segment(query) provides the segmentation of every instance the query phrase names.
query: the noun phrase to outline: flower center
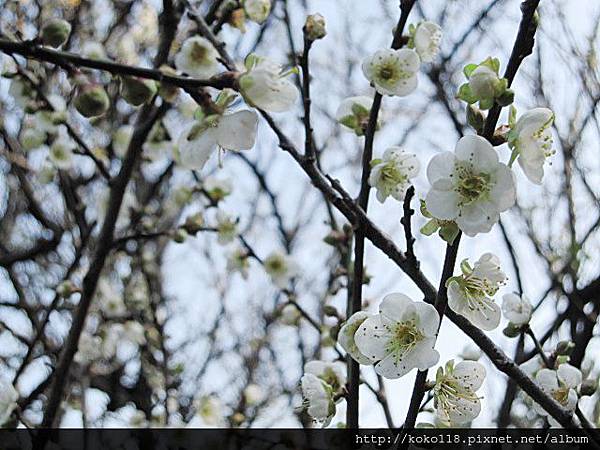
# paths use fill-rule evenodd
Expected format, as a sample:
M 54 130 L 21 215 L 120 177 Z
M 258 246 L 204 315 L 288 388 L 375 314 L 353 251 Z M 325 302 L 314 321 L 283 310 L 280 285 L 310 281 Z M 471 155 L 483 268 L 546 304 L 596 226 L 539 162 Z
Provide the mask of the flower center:
M 570 389 L 568 386 L 564 386 L 556 389 L 551 392 L 552 396 L 556 401 L 562 405 L 566 405 L 568 401 L 568 396 Z
M 202 62 L 206 58 L 207 52 L 207 48 L 202 45 L 198 43 L 194 43 L 190 52 L 190 55 L 192 59 L 196 62 Z
M 458 411 L 458 414 L 463 415 L 464 405 L 460 400 L 466 400 L 470 402 L 476 402 L 479 398 L 474 392 L 458 383 L 456 381 L 453 377 L 448 377 L 440 383 L 436 384 L 434 392 L 439 405 L 445 412 L 448 417 L 453 412 Z
M 391 188 L 406 182 L 408 177 L 398 168 L 394 162 L 389 162 L 382 168 L 381 173 L 381 178 L 383 182 Z
M 276 259 L 272 259 L 268 261 L 265 263 L 268 269 L 273 273 L 279 273 L 284 272 L 285 267 L 284 263 L 281 259 L 277 258 Z
M 377 78 L 384 82 L 394 83 L 401 79 L 408 78 L 409 74 L 401 69 L 394 60 L 388 60 L 390 61 L 385 61 L 378 65 L 377 72 Z
M 488 194 L 491 188 L 489 175 L 484 173 L 474 173 L 470 168 L 463 166 L 457 167 L 458 181 L 455 189 L 461 197 L 461 205 L 467 205 L 473 203 Z
M 411 319 L 411 321 L 397 323 L 393 331 L 393 337 L 388 344 L 386 352 L 396 354 L 401 360 L 401 356 L 406 353 L 411 351 L 419 342 L 423 340 L 424 336 L 421 331 L 417 327 L 415 321 Z

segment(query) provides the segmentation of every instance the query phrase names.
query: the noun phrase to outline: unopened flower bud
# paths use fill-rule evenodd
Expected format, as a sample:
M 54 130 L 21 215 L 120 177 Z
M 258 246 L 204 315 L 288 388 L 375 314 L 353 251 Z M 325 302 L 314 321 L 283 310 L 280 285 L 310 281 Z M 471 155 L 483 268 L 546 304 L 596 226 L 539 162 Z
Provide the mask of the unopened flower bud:
M 43 25 L 40 35 L 41 40 L 43 44 L 55 48 L 57 48 L 64 44 L 68 39 L 71 32 L 71 26 L 69 22 L 61 19 L 51 19 Z
M 102 86 L 97 84 L 88 84 L 81 87 L 74 101 L 74 105 L 78 112 L 87 118 L 95 117 L 103 115 L 110 108 L 110 101 L 106 92 Z
M 323 311 L 326 316 L 334 317 L 338 317 L 338 312 L 336 308 L 334 306 L 330 305 L 326 305 L 323 307 Z
M 57 286 L 56 291 L 56 292 L 59 296 L 63 298 L 67 298 L 71 296 L 73 293 L 77 292 L 77 288 L 76 287 L 70 280 L 65 280 Z
M 201 213 L 197 213 L 187 217 L 183 227 L 189 234 L 195 234 L 203 228 L 204 224 L 204 218 Z
M 323 38 L 327 35 L 325 18 L 321 14 L 317 13 L 308 16 L 305 23 L 304 30 L 306 38 L 310 41 L 318 40 Z
M 237 8 L 232 11 L 229 15 L 228 23 L 234 28 L 238 29 L 244 34 L 246 30 L 245 25 L 246 14 L 243 8 Z
M 598 384 L 597 380 L 593 379 L 587 379 L 582 382 L 580 389 L 580 394 L 583 396 L 590 396 L 594 394 L 597 390 L 598 388 Z
M 173 236 L 173 241 L 177 243 L 181 243 L 185 242 L 185 241 L 188 236 L 188 235 L 187 231 L 183 228 L 178 228 L 175 232 Z
M 268 17 L 271 10 L 271 0 L 244 0 L 243 5 L 245 13 L 248 19 L 257 23 L 263 23 Z
M 139 106 L 151 100 L 157 91 L 156 83 L 152 80 L 145 79 L 134 77 L 124 77 L 121 82 L 121 94 L 128 103 L 134 106 Z
M 509 324 L 503 330 L 503 334 L 509 338 L 513 338 L 518 337 L 521 333 L 521 327 L 509 322 Z

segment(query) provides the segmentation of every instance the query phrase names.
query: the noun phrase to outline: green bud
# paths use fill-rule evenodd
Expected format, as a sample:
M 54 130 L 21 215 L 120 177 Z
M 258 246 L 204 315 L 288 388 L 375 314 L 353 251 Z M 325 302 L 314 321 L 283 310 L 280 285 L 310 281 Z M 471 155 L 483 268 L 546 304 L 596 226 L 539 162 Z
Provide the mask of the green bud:
M 337 340 L 340 329 L 340 326 L 338 325 L 334 325 L 329 331 L 329 336 L 334 342 L 334 344 Z
M 65 280 L 57 286 L 56 291 L 56 292 L 60 297 L 65 298 L 65 299 L 70 297 L 73 293 L 77 292 L 78 290 L 74 284 L 74 283 L 69 280 Z
M 339 317 L 337 309 L 333 306 L 331 305 L 326 305 L 323 307 L 323 311 L 326 316 L 335 317 Z
M 321 39 L 325 37 L 327 33 L 326 30 L 326 25 L 324 17 L 320 14 L 316 13 L 318 14 L 309 15 L 306 20 L 304 28 L 304 32 L 306 37 L 309 41 L 313 41 Z
M 187 231 L 183 228 L 178 228 L 173 235 L 173 241 L 177 243 L 181 243 L 185 242 L 185 241 L 188 236 L 188 235 Z
M 55 48 L 62 46 L 68 39 L 71 32 L 71 26 L 69 22 L 61 19 L 51 19 L 43 25 L 40 35 L 41 42 L 45 45 Z
M 152 80 L 145 79 L 134 77 L 124 77 L 121 82 L 121 94 L 126 101 L 133 106 L 140 106 L 153 98 L 157 91 L 156 83 Z
M 598 384 L 597 380 L 593 379 L 587 379 L 582 382 L 580 389 L 580 394 L 583 396 L 590 396 L 594 394 L 597 390 L 598 388 Z
M 556 360 L 557 366 L 562 365 L 560 364 L 568 363 L 570 359 L 570 357 L 566 355 L 559 355 Z
M 92 84 L 81 86 L 77 95 L 74 100 L 74 105 L 77 111 L 85 117 L 90 118 L 103 115 L 110 108 L 110 100 L 102 85 Z
M 204 224 L 204 218 L 202 213 L 197 213 L 187 217 L 183 227 L 189 234 L 195 234 L 203 228 Z
M 518 337 L 521 333 L 521 327 L 515 325 L 511 323 L 509 323 L 503 330 L 503 334 L 509 338 L 513 338 Z

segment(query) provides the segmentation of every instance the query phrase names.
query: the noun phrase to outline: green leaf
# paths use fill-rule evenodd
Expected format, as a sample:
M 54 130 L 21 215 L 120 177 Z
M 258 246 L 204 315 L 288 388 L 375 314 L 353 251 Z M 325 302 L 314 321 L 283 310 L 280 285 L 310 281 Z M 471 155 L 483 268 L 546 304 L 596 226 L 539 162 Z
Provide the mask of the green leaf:
M 359 125 L 358 121 L 356 117 L 352 115 L 348 115 L 350 116 L 345 116 L 341 118 L 340 123 L 345 126 L 351 129 L 356 129 Z
M 423 216 L 427 218 L 431 218 L 433 217 L 429 212 L 426 207 L 426 204 L 424 200 L 422 199 L 420 199 L 420 211 Z
M 479 102 L 479 108 L 483 110 L 488 110 L 492 108 L 494 104 L 494 100 L 493 98 L 490 98 L 486 99 L 481 99 Z
M 460 264 L 460 268 L 464 275 L 469 275 L 472 271 L 473 270 L 470 265 L 468 261 L 468 259 L 463 259 Z
M 429 221 L 420 229 L 421 233 L 426 236 L 430 236 L 438 230 L 439 226 L 437 219 L 433 219 Z
M 464 83 L 466 84 L 461 85 L 458 92 L 457 97 L 458 98 L 468 103 L 468 104 L 472 104 L 476 102 L 478 99 L 473 93 L 468 83 Z
M 467 78 L 468 79 L 476 68 L 478 67 L 478 64 L 466 64 L 468 65 L 464 66 L 463 71 L 464 74 Z
M 382 162 L 383 160 L 379 158 L 374 158 L 376 159 L 371 160 L 370 165 L 370 167 L 374 167 Z
M 351 109 L 353 114 L 359 117 L 362 117 L 369 116 L 370 112 L 370 110 L 362 105 L 358 103 L 353 103 L 353 104 Z

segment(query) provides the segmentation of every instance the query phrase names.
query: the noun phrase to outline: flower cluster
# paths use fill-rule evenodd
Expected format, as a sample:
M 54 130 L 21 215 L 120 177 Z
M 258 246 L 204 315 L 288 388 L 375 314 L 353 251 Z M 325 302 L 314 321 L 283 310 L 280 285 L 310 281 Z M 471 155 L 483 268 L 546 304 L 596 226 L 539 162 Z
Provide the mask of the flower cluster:
M 399 201 L 403 200 L 407 189 L 410 185 L 410 180 L 418 174 L 420 167 L 419 161 L 414 154 L 407 153 L 400 147 L 391 147 L 384 152 L 381 159 L 375 159 L 370 162 L 372 167 L 369 181 L 369 185 L 377 189 L 377 198 L 382 204 L 389 195 Z

